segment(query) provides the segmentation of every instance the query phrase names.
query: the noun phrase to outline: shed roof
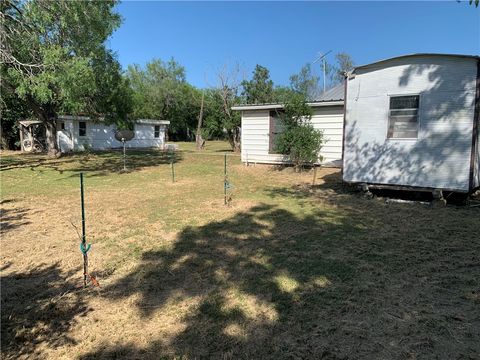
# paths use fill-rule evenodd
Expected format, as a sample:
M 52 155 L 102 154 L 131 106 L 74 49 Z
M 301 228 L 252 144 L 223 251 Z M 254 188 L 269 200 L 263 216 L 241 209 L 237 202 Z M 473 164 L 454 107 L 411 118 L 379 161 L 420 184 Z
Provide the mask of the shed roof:
M 378 61 L 367 64 L 361 65 L 355 67 L 354 70 L 359 69 L 366 68 L 375 65 L 390 61 L 404 58 L 415 57 L 427 56 L 436 57 L 450 57 L 465 58 L 480 59 L 480 56 L 476 55 L 460 54 L 453 54 L 431 53 L 415 53 L 413 54 L 407 54 L 389 58 L 380 60 Z

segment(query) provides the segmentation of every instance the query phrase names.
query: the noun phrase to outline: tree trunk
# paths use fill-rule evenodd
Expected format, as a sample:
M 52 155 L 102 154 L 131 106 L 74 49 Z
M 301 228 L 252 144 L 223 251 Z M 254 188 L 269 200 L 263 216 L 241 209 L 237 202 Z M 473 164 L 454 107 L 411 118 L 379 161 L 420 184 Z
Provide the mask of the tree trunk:
M 202 136 L 201 134 L 201 130 L 203 121 L 204 98 L 204 92 L 202 92 L 202 96 L 201 105 L 200 111 L 198 119 L 196 134 L 196 149 L 199 150 L 203 150 L 205 145 L 205 141 Z
M 44 122 L 46 133 L 46 143 L 47 147 L 48 155 L 56 157 L 59 153 L 57 141 L 57 137 L 56 124 L 54 120 L 50 119 L 49 119 L 45 121 Z
M 239 127 L 234 128 L 228 132 L 228 139 L 233 151 L 237 153 L 241 151 L 241 132 Z

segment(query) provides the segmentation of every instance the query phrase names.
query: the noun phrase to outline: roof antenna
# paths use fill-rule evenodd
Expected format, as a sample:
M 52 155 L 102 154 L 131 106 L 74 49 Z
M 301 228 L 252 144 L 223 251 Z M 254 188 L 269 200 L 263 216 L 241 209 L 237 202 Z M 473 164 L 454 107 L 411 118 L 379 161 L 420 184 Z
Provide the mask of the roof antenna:
M 323 63 L 323 92 L 327 91 L 326 90 L 326 57 L 330 52 L 331 54 L 332 50 L 329 50 L 329 51 L 323 54 L 319 53 L 317 59 L 312 63 L 316 63 L 322 61 Z

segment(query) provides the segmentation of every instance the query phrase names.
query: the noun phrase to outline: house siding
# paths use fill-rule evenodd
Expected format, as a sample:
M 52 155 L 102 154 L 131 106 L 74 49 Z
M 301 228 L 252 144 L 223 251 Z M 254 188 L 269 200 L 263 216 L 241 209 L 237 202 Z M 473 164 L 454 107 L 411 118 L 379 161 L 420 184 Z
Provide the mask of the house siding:
M 269 153 L 270 135 L 270 114 L 269 110 L 251 110 L 242 112 L 242 131 L 241 136 L 242 150 L 241 154 L 242 162 L 247 163 L 264 163 L 279 164 L 284 162 L 288 162 L 288 157 L 280 154 L 275 154 Z M 326 141 L 319 153 L 323 158 L 323 165 L 339 166 L 341 164 L 342 150 L 343 126 L 343 106 L 333 106 L 319 109 L 314 109 L 314 113 L 311 119 L 311 123 L 315 128 L 323 131 L 325 140 Z M 281 131 L 281 124 L 274 124 L 276 133 Z
M 430 56 L 419 56 L 391 60 L 365 68 L 357 69 L 347 84 L 344 162 L 343 177 L 346 182 L 353 182 L 448 189 L 468 192 L 475 90 L 476 68 L 476 59 Z M 393 95 L 420 94 L 418 139 L 387 139 L 389 104 L 389 97 Z

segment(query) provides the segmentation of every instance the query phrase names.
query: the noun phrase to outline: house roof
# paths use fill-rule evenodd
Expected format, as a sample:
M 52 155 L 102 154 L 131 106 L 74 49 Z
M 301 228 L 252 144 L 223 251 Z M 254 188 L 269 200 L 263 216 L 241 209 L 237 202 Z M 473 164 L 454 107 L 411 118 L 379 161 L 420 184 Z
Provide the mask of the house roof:
M 230 109 L 235 110 L 243 111 L 248 110 L 264 110 L 283 109 L 285 104 L 275 103 L 270 104 L 246 104 L 234 106 Z M 308 102 L 307 104 L 312 107 L 316 107 L 337 106 L 344 106 L 344 100 L 340 100 L 338 101 L 318 101 Z
M 134 123 L 141 124 L 163 125 L 167 125 L 170 124 L 170 121 L 166 120 L 148 119 L 138 119 L 133 121 L 136 122 Z M 94 120 L 87 116 L 65 115 L 62 115 L 58 116 L 59 121 L 60 120 L 69 120 L 88 121 L 94 121 Z M 104 121 L 104 120 L 103 116 L 96 121 Z
M 450 57 L 465 58 L 480 59 L 480 56 L 476 55 L 454 54 L 429 53 L 415 53 L 413 54 L 407 54 L 380 60 L 372 63 L 361 65 L 355 67 L 354 70 L 358 69 L 367 68 L 371 66 L 394 60 L 412 57 L 430 56 L 433 57 Z
M 345 89 L 344 87 L 344 83 L 342 83 L 326 91 L 320 95 L 314 100 L 317 102 L 322 102 L 339 101 L 343 101 L 344 99 L 344 93 Z

